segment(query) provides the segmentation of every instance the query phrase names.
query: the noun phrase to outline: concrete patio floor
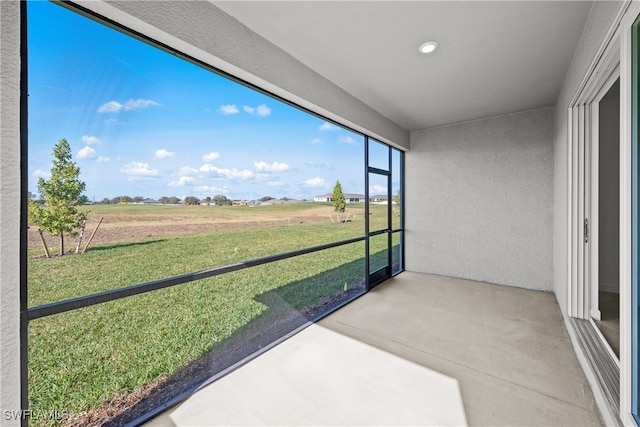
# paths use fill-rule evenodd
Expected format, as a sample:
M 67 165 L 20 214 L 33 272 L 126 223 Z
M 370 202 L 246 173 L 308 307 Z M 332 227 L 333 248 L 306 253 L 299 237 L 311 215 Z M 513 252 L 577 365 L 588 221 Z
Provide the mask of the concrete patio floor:
M 194 394 L 186 400 L 150 421 L 147 426 L 234 425 L 386 425 L 589 426 L 602 424 L 591 390 L 576 357 L 553 294 L 446 277 L 405 272 L 379 286 L 370 292 Z

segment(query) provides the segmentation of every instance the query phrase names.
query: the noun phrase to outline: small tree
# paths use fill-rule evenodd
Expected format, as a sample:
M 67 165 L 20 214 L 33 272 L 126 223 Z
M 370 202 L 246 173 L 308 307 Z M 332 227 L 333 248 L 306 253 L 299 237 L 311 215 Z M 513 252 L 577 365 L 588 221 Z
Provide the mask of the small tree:
M 66 139 L 61 139 L 55 146 L 53 150 L 53 159 L 50 179 L 46 180 L 41 177 L 38 181 L 38 190 L 44 202 L 44 206 L 32 199 L 29 203 L 29 218 L 40 230 L 44 230 L 59 238 L 60 244 L 60 255 L 64 255 L 64 235 L 76 236 L 78 228 L 82 227 L 88 212 L 78 212 L 77 206 L 85 189 L 85 183 L 78 178 L 80 170 L 73 161 L 70 147 Z
M 342 189 L 340 182 L 336 181 L 332 195 L 333 204 L 335 212 L 338 212 L 338 216 L 339 222 L 343 222 L 342 217 L 346 209 L 346 200 L 344 195 Z
M 184 203 L 188 205 L 198 205 L 200 201 L 197 197 L 193 196 L 188 196 L 184 198 Z
M 226 196 L 222 195 L 217 195 L 213 197 L 213 201 L 214 201 L 216 206 L 222 206 L 231 205 L 232 203 Z

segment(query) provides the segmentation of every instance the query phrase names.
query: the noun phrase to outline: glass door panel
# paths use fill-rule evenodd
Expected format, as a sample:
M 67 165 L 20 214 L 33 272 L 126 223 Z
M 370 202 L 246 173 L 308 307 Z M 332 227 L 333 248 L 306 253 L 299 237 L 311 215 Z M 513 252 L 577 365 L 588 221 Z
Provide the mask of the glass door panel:
M 402 271 L 403 269 L 402 261 L 403 257 L 402 238 L 402 232 L 397 232 L 392 234 L 391 251 L 391 274 L 394 275 Z
M 390 253 L 388 248 L 389 242 L 388 233 L 384 232 L 384 233 L 370 237 L 369 242 L 369 280 L 370 288 L 385 280 L 391 276 L 391 269 L 389 263 Z
M 401 192 L 402 184 L 402 175 L 401 173 L 402 169 L 401 160 L 402 162 L 401 152 L 397 150 L 392 150 L 391 179 L 391 199 L 390 199 L 392 219 L 391 228 L 393 230 L 399 230 L 402 226 L 402 214 L 401 209 L 402 205 L 401 202 L 402 196 Z
M 389 200 L 388 189 L 388 184 L 389 180 L 388 176 L 382 175 L 375 173 L 369 173 L 369 232 L 384 230 L 390 229 L 389 219 L 388 198 Z
M 376 141 L 372 139 L 368 139 L 368 164 L 370 168 L 374 168 L 386 171 L 390 170 L 389 169 L 389 146 Z

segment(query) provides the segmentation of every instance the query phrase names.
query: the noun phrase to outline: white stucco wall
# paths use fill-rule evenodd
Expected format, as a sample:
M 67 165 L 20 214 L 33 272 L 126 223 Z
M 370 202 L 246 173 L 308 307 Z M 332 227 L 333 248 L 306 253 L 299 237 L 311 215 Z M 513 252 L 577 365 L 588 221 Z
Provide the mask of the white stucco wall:
M 277 46 L 263 38 L 211 3 L 204 1 L 115 1 L 104 2 L 90 1 L 77 1 L 83 6 L 180 51 L 324 116 L 400 148 L 409 148 L 409 133 L 402 128 L 299 61 Z
M 552 290 L 553 146 L 554 111 L 552 107 L 456 124 L 411 133 L 411 150 L 406 155 L 406 266 L 408 270 L 445 275 L 532 289 Z
M 568 109 L 570 103 L 585 76 L 591 63 L 594 59 L 619 11 L 624 6 L 624 2 L 615 2 L 599 1 L 594 3 L 561 90 L 556 106 L 556 123 L 554 141 L 554 244 L 553 287 L 561 310 L 565 316 L 567 312 L 567 276 L 570 265 L 567 255 L 568 209 L 569 205 L 568 182 L 568 141 L 567 137 Z
M 20 410 L 20 358 L 19 313 L 20 259 L 19 253 L 20 231 L 20 131 L 19 127 L 20 75 L 20 8 L 18 0 L 2 0 L 0 4 L 0 182 L 0 375 L 0 405 L 2 425 L 19 425 L 19 420 L 6 420 L 4 410 Z

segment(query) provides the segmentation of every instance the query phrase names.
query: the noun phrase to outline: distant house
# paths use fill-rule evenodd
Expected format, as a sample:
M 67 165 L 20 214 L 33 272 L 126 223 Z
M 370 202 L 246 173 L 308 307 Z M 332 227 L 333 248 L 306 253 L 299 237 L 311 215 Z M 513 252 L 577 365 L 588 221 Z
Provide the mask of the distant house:
M 154 199 L 148 198 L 146 199 L 145 199 L 140 203 L 147 205 L 160 205 L 163 204 L 159 201 Z
M 344 195 L 347 203 L 364 203 L 365 201 L 365 195 L 363 194 L 355 194 L 345 193 Z
M 365 194 L 358 194 L 344 193 L 346 203 L 356 203 L 365 202 Z M 314 202 L 331 202 L 333 201 L 331 193 L 328 193 L 320 195 L 314 196 Z
M 325 193 L 327 194 L 318 195 L 314 197 L 314 202 L 331 202 L 332 200 L 331 196 L 333 195 L 330 193 Z
M 375 196 L 370 196 L 370 202 L 376 203 L 387 202 L 388 200 L 388 199 L 387 195 L 373 195 Z

